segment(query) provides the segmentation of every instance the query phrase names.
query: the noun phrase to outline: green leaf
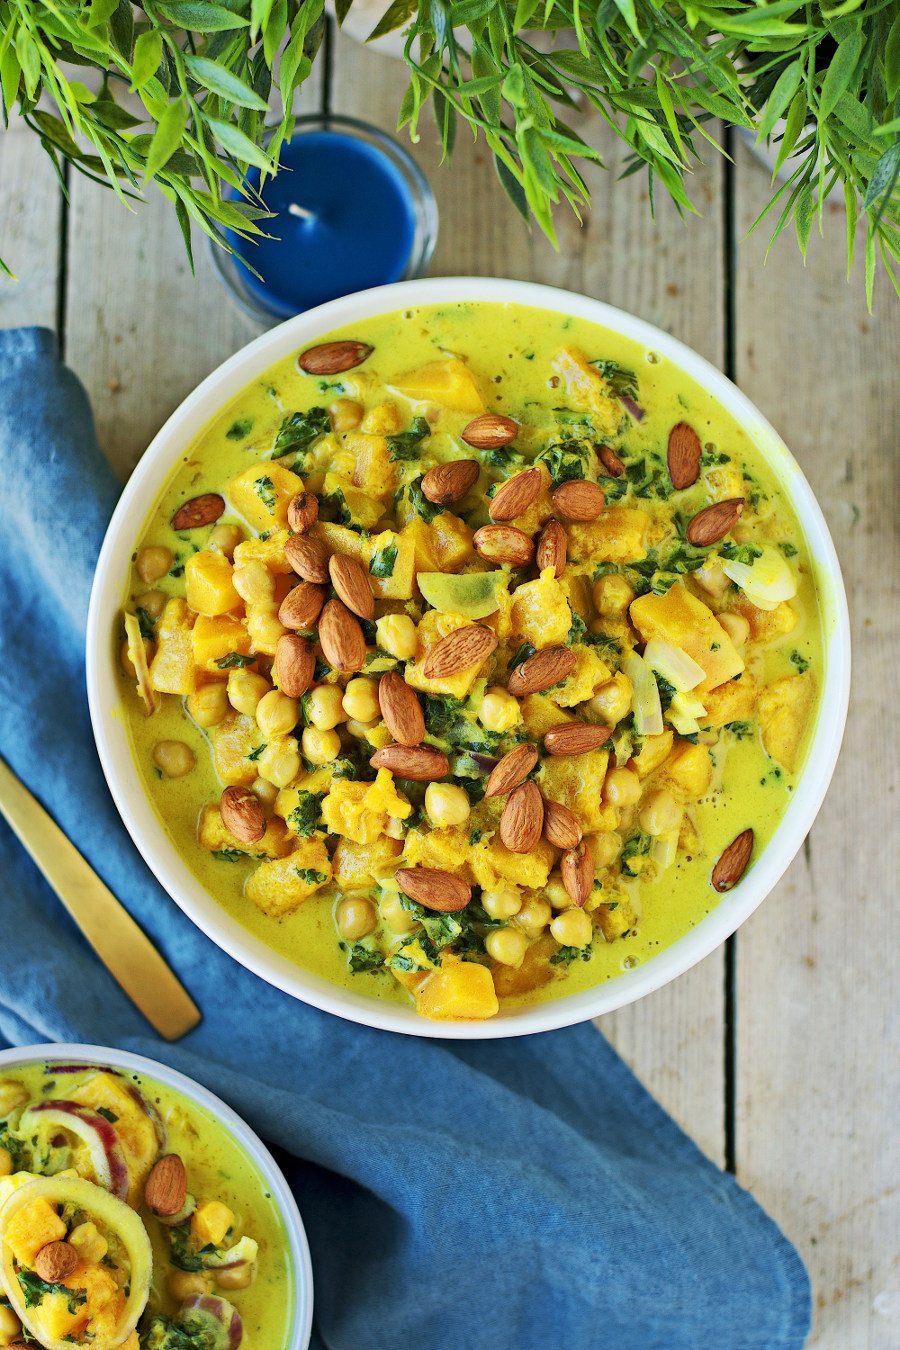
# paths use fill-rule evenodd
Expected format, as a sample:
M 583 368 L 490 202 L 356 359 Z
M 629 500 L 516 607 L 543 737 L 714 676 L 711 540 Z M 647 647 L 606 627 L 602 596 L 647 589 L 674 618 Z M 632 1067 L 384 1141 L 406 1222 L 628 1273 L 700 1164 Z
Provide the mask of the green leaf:
M 177 26 L 190 32 L 211 33 L 248 27 L 250 22 L 245 16 L 235 13 L 221 5 L 200 0 L 157 0 L 156 7 Z
M 417 0 L 394 0 L 376 26 L 368 36 L 367 41 L 372 41 L 398 29 L 416 14 L 418 7 Z
M 638 25 L 635 7 L 634 0 L 615 0 L 616 7 L 631 31 L 640 43 L 642 40 L 640 30 Z
M 876 222 L 885 211 L 895 188 L 900 172 L 900 139 L 886 150 L 877 162 L 870 179 L 864 200 L 864 208 L 869 211 L 876 210 Z
M 184 59 L 185 65 L 197 81 L 204 87 L 220 97 L 236 105 L 265 112 L 269 105 L 240 78 L 216 62 L 204 57 L 185 54 Z
M 808 109 L 805 91 L 801 89 L 795 94 L 788 111 L 785 127 L 776 159 L 773 177 L 792 152 L 806 122 Z
M 133 93 L 142 89 L 156 72 L 162 60 L 163 44 L 162 33 L 157 29 L 150 29 L 140 34 L 135 43 L 132 77 L 130 88 Z
M 887 98 L 892 103 L 900 92 L 900 12 L 892 23 L 885 46 L 884 59 Z
M 107 23 L 118 7 L 119 0 L 92 0 L 88 16 L 88 28 L 96 28 Z
M 168 105 L 160 118 L 148 151 L 144 177 L 146 182 L 152 179 L 164 167 L 176 150 L 180 148 L 188 122 L 189 112 L 187 104 L 182 97 Z
M 264 31 L 267 25 L 272 8 L 274 0 L 252 0 L 251 9 L 251 34 L 254 39 L 260 31 Z
M 857 218 L 857 195 L 855 190 L 849 182 L 845 180 L 844 187 L 844 192 L 846 216 L 847 270 L 847 276 L 848 282 L 851 275 L 855 249 Z
M 757 137 L 757 141 L 761 141 L 770 135 L 777 121 L 781 118 L 792 101 L 800 85 L 803 72 L 801 61 L 797 60 L 783 70 L 779 76 L 766 103 L 765 111 L 759 123 Z
M 855 31 L 839 45 L 827 68 L 819 97 L 818 116 L 820 123 L 826 119 L 836 107 L 842 95 L 848 92 L 858 66 L 863 41 L 861 32 Z
M 802 256 L 806 258 L 813 214 L 813 192 L 811 183 L 805 183 L 798 196 L 795 207 L 795 228 Z
M 530 216 L 527 199 L 522 185 L 499 155 L 495 154 L 494 159 L 495 168 L 499 181 L 518 212 L 526 222 L 530 221 Z
M 273 172 L 274 168 L 271 160 L 260 147 L 255 144 L 246 134 L 233 124 L 208 117 L 207 124 L 222 147 L 239 162 L 253 165 L 265 172 Z

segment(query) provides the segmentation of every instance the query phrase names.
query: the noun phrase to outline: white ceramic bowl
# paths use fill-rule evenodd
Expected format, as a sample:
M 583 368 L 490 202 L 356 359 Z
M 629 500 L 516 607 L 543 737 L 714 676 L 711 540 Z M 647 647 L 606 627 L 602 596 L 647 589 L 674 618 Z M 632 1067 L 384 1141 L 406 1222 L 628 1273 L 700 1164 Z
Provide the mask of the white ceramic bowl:
M 420 1036 L 460 1039 L 487 1039 L 549 1030 L 605 1014 L 661 987 L 705 957 L 738 928 L 779 881 L 813 823 L 833 773 L 845 723 L 850 677 L 849 624 L 840 567 L 822 513 L 796 461 L 764 417 L 726 377 L 681 342 L 651 325 L 596 300 L 554 288 L 508 280 L 477 278 L 440 278 L 405 282 L 345 297 L 298 316 L 259 337 L 219 367 L 178 408 L 152 442 L 127 485 L 110 524 L 98 562 L 87 628 L 87 680 L 92 720 L 100 757 L 114 800 L 138 848 L 166 890 L 204 932 L 242 964 L 281 989 L 324 1010 L 373 1026 Z M 273 364 L 340 326 L 411 306 L 449 303 L 455 301 L 491 301 L 527 305 L 576 316 L 631 338 L 672 361 L 716 397 L 742 425 L 773 468 L 795 510 L 808 543 L 824 617 L 825 675 L 818 718 L 802 777 L 772 840 L 741 882 L 692 931 L 650 961 L 592 989 L 474 1023 L 439 1023 L 420 1018 L 413 1009 L 355 994 L 303 970 L 253 936 L 219 906 L 178 855 L 144 791 L 132 757 L 124 718 L 115 713 L 120 701 L 115 638 L 137 535 L 187 446 L 229 399 Z
M 237 1114 L 220 1099 L 191 1079 L 161 1063 L 116 1049 L 88 1045 L 64 1043 L 42 1043 L 3 1050 L 0 1054 L 0 1075 L 33 1064 L 79 1064 L 103 1066 L 135 1072 L 181 1094 L 214 1117 L 232 1136 L 251 1160 L 264 1180 L 282 1217 L 287 1234 L 294 1275 L 294 1317 L 283 1350 L 307 1350 L 311 1336 L 313 1305 L 313 1285 L 311 1261 L 305 1230 L 291 1190 L 271 1154 L 259 1138 Z

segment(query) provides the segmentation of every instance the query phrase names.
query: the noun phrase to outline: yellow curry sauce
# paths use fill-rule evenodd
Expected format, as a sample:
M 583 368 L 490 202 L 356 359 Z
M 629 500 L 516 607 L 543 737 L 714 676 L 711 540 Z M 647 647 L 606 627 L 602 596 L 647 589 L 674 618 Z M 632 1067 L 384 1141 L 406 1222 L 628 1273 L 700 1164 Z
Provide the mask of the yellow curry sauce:
M 3 1259 L 3 1294 L 0 1304 L 0 1335 L 3 1345 L 21 1338 L 21 1325 L 41 1346 L 122 1344 L 128 1350 L 235 1344 L 238 1327 L 246 1350 L 266 1350 L 285 1344 L 293 1313 L 293 1273 L 283 1221 L 263 1178 L 229 1132 L 207 1111 L 144 1075 L 108 1068 L 48 1062 L 13 1068 L 0 1082 L 0 1249 Z M 125 1297 L 135 1302 L 130 1321 Z M 123 1342 L 122 1330 L 137 1322 Z
M 677 941 L 718 903 L 711 872 L 729 842 L 753 829 L 751 867 L 778 824 L 801 769 L 822 676 L 822 625 L 805 539 L 775 476 L 745 432 L 711 395 L 660 356 L 588 322 L 513 305 L 471 303 L 416 309 L 365 321 L 330 337 L 368 345 L 372 352 L 345 372 L 309 374 L 288 358 L 237 395 L 191 446 L 140 536 L 125 601 L 132 645 L 123 651 L 123 692 L 138 770 L 180 854 L 231 916 L 299 965 L 374 997 L 414 1001 L 424 1016 L 489 1017 L 498 1006 L 555 997 L 613 978 Z M 341 673 L 325 664 L 313 621 L 307 638 L 317 660 L 313 687 L 292 707 L 270 692 L 284 596 L 302 580 L 286 559 L 288 502 L 306 490 L 319 512 L 307 535 L 330 553 L 362 561 L 376 597 L 363 668 Z M 538 751 L 527 780 L 575 816 L 581 863 L 543 837 L 523 852 L 500 841 L 508 795 L 483 796 L 492 765 L 525 743 Z M 445 755 L 448 771 L 433 784 L 369 764 L 393 739 L 379 708 L 378 680 L 397 671 L 423 707 L 426 745 Z M 538 492 L 512 520 L 513 550 L 503 563 L 483 531 L 502 484 L 538 468 Z M 423 675 L 430 653 L 448 634 L 473 624 L 489 631 L 492 649 L 473 666 L 442 679 Z M 418 903 L 398 886 L 394 872 L 419 867 L 453 875 L 472 895 L 464 909 Z M 263 838 L 246 844 L 225 828 L 217 803 L 228 783 L 256 794 L 267 818 Z M 573 652 L 575 669 L 551 686 L 516 697 L 507 687 L 531 655 L 550 648 Z M 423 493 L 423 475 L 437 463 L 476 461 L 474 486 L 444 509 Z M 549 753 L 554 727 L 574 723 L 603 729 L 604 742 L 574 756 Z M 506 444 L 467 445 L 461 433 L 487 412 L 516 423 Z M 206 525 L 174 529 L 175 512 L 209 493 L 225 499 Z M 710 543 L 694 520 L 712 504 L 739 503 L 726 532 Z M 558 567 L 546 547 L 551 519 L 559 520 L 567 557 Z M 583 508 L 584 481 L 603 489 L 601 508 L 588 520 Z M 685 448 L 700 455 L 692 484 L 681 488 Z M 135 689 L 135 662 L 150 664 L 144 683 L 150 716 Z M 587 897 L 571 877 L 590 870 Z

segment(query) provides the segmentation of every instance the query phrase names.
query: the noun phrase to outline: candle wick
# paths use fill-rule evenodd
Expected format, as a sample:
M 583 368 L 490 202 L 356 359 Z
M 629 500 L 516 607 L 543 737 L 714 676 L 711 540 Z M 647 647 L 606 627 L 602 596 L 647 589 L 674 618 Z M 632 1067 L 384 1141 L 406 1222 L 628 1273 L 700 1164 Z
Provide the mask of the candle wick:
M 293 202 L 288 205 L 287 209 L 288 213 L 294 216 L 310 220 L 315 219 L 315 213 Z

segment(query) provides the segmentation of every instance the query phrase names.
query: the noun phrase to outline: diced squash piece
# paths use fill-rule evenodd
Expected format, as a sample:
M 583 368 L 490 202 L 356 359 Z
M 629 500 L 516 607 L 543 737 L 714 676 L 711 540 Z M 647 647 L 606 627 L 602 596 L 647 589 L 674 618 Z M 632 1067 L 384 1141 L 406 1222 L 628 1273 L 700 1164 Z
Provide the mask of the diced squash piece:
M 266 460 L 250 466 L 232 479 L 228 484 L 227 495 L 232 508 L 244 517 L 251 527 L 260 532 L 276 527 L 284 527 L 287 522 L 287 507 L 292 497 L 304 488 L 303 479 L 277 461 Z
M 328 831 L 363 845 L 371 845 L 385 832 L 388 817 L 403 820 L 410 815 L 412 808 L 407 799 L 396 790 L 393 777 L 386 769 L 380 769 L 373 783 L 342 779 L 336 780 L 323 800 L 321 810 L 323 822 Z
M 197 667 L 210 673 L 222 673 L 217 663 L 232 653 L 247 655 L 250 651 L 250 637 L 243 622 L 229 615 L 221 615 L 214 617 L 199 615 L 191 632 L 193 658 Z
M 719 727 L 732 722 L 749 720 L 753 717 L 757 688 L 752 675 L 746 670 L 739 679 L 730 680 L 705 694 L 703 701 L 706 708 L 706 716 L 699 720 L 704 727 Z
M 565 712 L 557 706 L 544 694 L 533 694 L 525 697 L 521 704 L 521 709 L 524 722 L 532 740 L 541 740 L 546 731 L 555 726 L 576 720 L 573 715 Z
M 571 625 L 572 616 L 564 590 L 553 574 L 552 569 L 548 568 L 535 580 L 524 583 L 516 588 L 512 596 L 511 624 L 514 635 L 521 640 L 530 642 L 535 648 L 564 644 Z
M 704 692 L 731 679 L 744 670 L 744 662 L 730 638 L 709 608 L 678 581 L 663 596 L 650 592 L 634 600 L 630 607 L 631 619 L 645 643 L 655 636 L 678 646 L 703 668 L 706 678 L 692 691 L 702 700 Z
M 471 866 L 476 882 L 486 890 L 494 890 L 506 883 L 537 890 L 544 887 L 557 856 L 555 850 L 543 839 L 527 854 L 511 852 L 496 835 L 491 841 L 480 842 L 471 853 Z
M 29 1267 L 33 1266 L 35 1255 L 47 1244 L 64 1238 L 67 1231 L 66 1226 L 50 1203 L 42 1196 L 26 1204 L 11 1217 L 4 1229 L 4 1241 L 11 1249 L 18 1263 Z
M 347 433 L 343 438 L 343 447 L 353 453 L 355 464 L 353 475 L 353 484 L 371 497 L 385 501 L 391 496 L 397 485 L 397 475 L 396 466 L 390 456 L 388 441 L 384 435 L 359 431 Z
M 150 679 L 152 687 L 159 692 L 172 693 L 185 696 L 194 692 L 197 682 L 197 675 L 192 646 L 191 617 L 186 600 L 179 598 L 171 598 L 166 602 L 157 630 L 157 650 L 150 667 Z
M 643 778 L 648 776 L 661 766 L 671 753 L 674 742 L 674 733 L 670 730 L 664 730 L 661 734 L 644 737 L 642 741 L 639 753 L 629 761 L 629 765 L 638 772 L 639 776 Z
M 45 1338 L 53 1342 L 70 1340 L 75 1341 L 77 1334 L 84 1330 L 90 1320 L 85 1303 L 77 1303 L 64 1293 L 54 1292 L 44 1296 L 39 1303 L 32 1311 L 32 1315 L 40 1331 Z M 66 1283 L 71 1283 L 71 1275 Z M 89 1268 L 81 1266 L 82 1270 Z
M 498 1014 L 499 1004 L 490 971 L 484 966 L 471 962 L 461 961 L 434 971 L 416 990 L 416 1008 L 420 1015 L 435 1020 L 482 1020 Z
M 247 881 L 245 891 L 247 898 L 257 905 L 259 909 L 270 917 L 277 918 L 292 912 L 331 881 L 332 863 L 321 837 L 315 835 L 301 841 L 293 852 L 281 858 L 262 862 Z
M 801 674 L 784 677 L 765 689 L 757 699 L 757 712 L 762 732 L 763 743 L 768 754 L 789 772 L 794 772 L 799 765 L 800 752 L 816 695 L 816 683 L 811 671 Z
M 424 673 L 424 664 L 430 650 L 443 638 L 453 631 L 469 625 L 470 621 L 462 616 L 430 610 L 424 615 L 418 629 L 418 650 L 415 662 L 408 663 L 405 670 L 405 679 L 410 686 L 423 692 L 435 694 L 448 694 L 462 700 L 470 693 L 477 678 L 484 672 L 485 662 L 473 665 L 455 675 L 438 678 L 427 678 Z
M 203 549 L 187 558 L 185 565 L 185 583 L 187 603 L 192 610 L 199 614 L 212 617 L 224 614 L 242 604 L 242 599 L 232 584 L 233 566 L 229 559 L 216 550 Z
M 258 744 L 259 736 L 255 721 L 241 714 L 228 714 L 221 723 L 211 728 L 209 733 L 212 744 L 216 771 L 221 781 L 227 785 L 251 785 L 258 775 L 257 762 L 248 758 Z
M 371 888 L 373 880 L 379 880 L 381 876 L 392 871 L 403 846 L 401 841 L 382 835 L 369 845 L 359 844 L 345 838 L 340 839 L 333 855 L 334 880 L 342 890 L 365 889 Z
M 615 829 L 618 819 L 615 808 L 602 804 L 601 794 L 609 759 L 608 751 L 600 749 L 572 758 L 549 758 L 543 761 L 538 777 L 539 785 L 547 798 L 564 804 L 577 815 L 586 834 Z
M 285 553 L 285 547 L 289 534 L 288 529 L 276 529 L 266 538 L 244 540 L 236 546 L 234 556 L 236 565 L 256 561 L 263 562 L 275 575 L 294 575 Z
M 703 474 L 703 479 L 707 487 L 709 495 L 712 500 L 725 500 L 745 497 L 746 487 L 740 467 L 733 459 L 727 463 L 713 466 L 706 469 Z
M 564 707 L 572 707 L 593 697 L 598 688 L 610 679 L 611 670 L 594 648 L 577 643 L 572 649 L 576 658 L 576 667 L 561 683 L 558 688 L 552 688 L 547 691 L 547 698 Z
M 587 622 L 593 613 L 592 592 L 592 577 L 589 569 L 580 570 L 575 566 L 567 566 L 560 582 L 572 612 L 577 614 L 583 621 Z
M 371 409 L 366 413 L 360 425 L 360 432 L 369 433 L 384 437 L 396 434 L 403 429 L 404 421 L 404 415 L 398 405 L 391 401 L 385 401 Z
M 680 742 L 675 747 L 671 755 L 662 767 L 658 781 L 660 786 L 667 787 L 680 799 L 698 800 L 709 790 L 712 774 L 712 762 L 709 748 L 705 745 Z
M 225 1204 L 216 1200 L 212 1200 L 198 1206 L 191 1217 L 190 1226 L 192 1236 L 200 1247 L 210 1244 L 215 1247 L 220 1247 L 235 1221 L 234 1212 Z
M 746 598 L 740 598 L 735 602 L 734 609 L 746 619 L 750 627 L 750 639 L 755 642 L 764 643 L 776 641 L 793 630 L 798 621 L 798 614 L 789 601 L 780 601 L 773 610 L 764 610 L 759 608 Z
M 346 524 L 348 514 L 353 525 L 365 530 L 371 530 L 381 517 L 384 510 L 383 503 L 354 485 L 349 479 L 335 472 L 328 471 L 325 476 L 322 489 L 324 498 L 332 497 L 341 505 L 337 513 Z
M 414 551 L 415 571 L 454 571 L 474 556 L 473 533 L 463 521 L 449 512 L 440 512 L 429 526 L 414 512 L 404 511 L 402 501 L 398 508 L 398 516 L 406 521 L 401 532 L 401 537 L 411 539 Z
M 574 562 L 607 562 L 619 564 L 643 560 L 647 553 L 650 518 L 646 512 L 637 508 L 616 506 L 608 508 L 592 522 L 569 524 L 569 558 Z
M 255 857 L 277 858 L 284 856 L 291 850 L 293 844 L 284 821 L 276 815 L 268 821 L 265 833 L 260 839 L 248 845 L 238 840 L 225 826 L 218 805 L 208 803 L 201 811 L 198 829 L 198 839 L 201 847 L 211 852 L 226 852 L 235 851 Z
M 614 902 L 598 904 L 593 912 L 593 916 L 606 941 L 612 942 L 634 927 L 637 918 L 634 908 L 625 896 L 619 896 Z
M 492 973 L 496 992 L 500 998 L 516 997 L 548 984 L 554 975 L 556 968 L 550 964 L 550 958 L 560 948 L 548 932 L 529 945 L 520 967 L 498 965 L 493 968 Z
M 584 354 L 575 347 L 564 347 L 555 356 L 552 363 L 553 371 L 562 378 L 570 404 L 593 415 L 596 429 L 600 436 L 611 437 L 616 434 L 624 416 L 622 407 L 606 380 L 594 366 L 590 365 Z
M 402 865 L 406 867 L 420 866 L 431 867 L 454 872 L 463 872 L 469 880 L 471 876 L 470 864 L 479 846 L 474 851 L 470 845 L 468 828 L 449 827 L 425 832 L 411 829 L 404 842 Z
M 485 412 L 485 406 L 474 377 L 468 367 L 459 359 L 451 358 L 429 363 L 398 377 L 393 386 L 400 394 L 417 402 L 432 402 L 456 411 L 475 414 Z

